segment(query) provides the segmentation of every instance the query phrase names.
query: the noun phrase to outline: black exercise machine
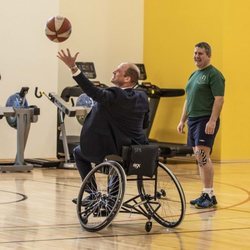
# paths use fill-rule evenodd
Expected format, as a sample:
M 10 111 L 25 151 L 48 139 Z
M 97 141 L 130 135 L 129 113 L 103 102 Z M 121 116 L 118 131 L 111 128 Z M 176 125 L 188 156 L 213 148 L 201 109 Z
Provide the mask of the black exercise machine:
M 69 117 L 75 117 L 82 116 L 86 117 L 86 115 L 90 110 L 90 108 L 71 105 L 55 93 L 51 92 L 48 95 L 43 92 L 38 93 L 38 88 L 36 88 L 35 93 L 36 97 L 41 98 L 44 94 L 57 108 L 57 128 L 58 136 L 62 142 L 64 161 L 62 161 L 62 157 L 58 157 L 59 161 L 56 161 L 59 163 L 55 165 L 52 167 L 65 168 L 75 168 L 75 163 L 71 160 L 69 152 L 68 139 L 66 133 L 65 125 L 64 120 L 66 114 Z M 51 166 L 46 166 L 49 167 Z
M 153 123 L 158 106 L 161 98 L 165 98 L 183 96 L 185 93 L 184 89 L 159 88 L 159 87 L 149 82 L 140 82 L 138 86 L 138 89 L 145 90 L 149 98 L 150 116 L 149 114 L 150 120 L 150 125 L 145 131 L 147 136 L 149 136 Z M 184 144 L 179 143 L 163 142 L 152 139 L 151 138 L 149 142 L 158 144 L 161 150 L 160 156 L 164 158 L 164 160 L 165 160 L 170 157 L 179 156 L 189 156 L 193 154 L 193 152 L 192 147 L 190 147 Z M 147 77 L 147 76 L 144 64 L 136 64 L 140 70 L 141 75 L 140 80 L 146 81 Z
M 66 135 L 66 132 L 65 134 L 64 143 L 61 131 L 60 124 L 64 123 L 64 120 L 65 116 L 64 112 L 60 115 L 60 111 L 58 108 L 57 129 L 57 158 L 60 159 L 67 157 L 69 162 L 74 162 L 73 151 L 73 150 L 80 142 L 80 133 L 79 131 L 79 135 Z M 96 86 L 102 88 L 106 88 L 107 86 L 94 79 L 96 78 L 96 74 L 95 67 L 93 62 L 75 62 L 78 67 L 91 82 Z M 68 87 L 64 88 L 61 94 L 61 98 L 67 103 L 71 103 L 71 105 L 75 105 L 74 99 L 72 98 L 80 98 L 80 96 L 84 94 L 84 93 L 81 88 L 77 85 L 77 86 Z M 65 149 L 66 149 L 65 144 L 66 144 L 68 149 L 66 152 Z M 78 121 L 81 120 L 77 118 L 80 116 L 76 116 Z
M 75 117 L 82 126 L 85 118 L 90 111 L 92 106 L 94 102 L 91 98 L 86 95 L 79 86 L 73 86 L 64 88 L 60 96 L 54 93 L 49 93 L 48 95 L 43 92 L 39 92 L 37 87 L 35 91 L 35 97 L 39 98 L 45 95 L 50 101 L 56 105 L 57 109 L 57 144 L 56 155 L 60 164 L 56 167 L 63 168 L 75 168 L 75 164 L 73 154 L 73 150 L 80 142 L 80 130 L 78 135 L 70 135 L 66 134 L 65 121 L 65 116 L 71 117 Z M 96 79 L 96 73 L 94 63 L 90 62 L 77 62 L 75 63 L 88 79 Z M 101 88 L 106 88 L 107 86 L 103 84 L 98 81 L 92 80 L 92 83 Z M 75 103 L 74 97 L 78 97 Z

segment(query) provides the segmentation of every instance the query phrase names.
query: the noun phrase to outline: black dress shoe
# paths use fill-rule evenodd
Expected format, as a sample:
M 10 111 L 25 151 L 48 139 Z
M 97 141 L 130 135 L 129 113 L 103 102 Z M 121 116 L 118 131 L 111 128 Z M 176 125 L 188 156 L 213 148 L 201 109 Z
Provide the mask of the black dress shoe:
M 81 202 L 81 206 L 84 206 L 85 207 L 90 205 L 94 203 L 96 199 L 94 195 L 95 194 L 90 194 L 90 195 L 84 198 Z M 75 204 L 77 204 L 77 198 L 73 198 L 75 199 L 72 199 L 72 202 Z
M 77 204 L 77 198 L 73 198 L 72 201 L 74 204 Z
M 97 211 L 96 211 L 93 213 L 94 217 L 107 217 L 110 213 L 110 212 L 106 210 L 108 209 L 101 209 Z

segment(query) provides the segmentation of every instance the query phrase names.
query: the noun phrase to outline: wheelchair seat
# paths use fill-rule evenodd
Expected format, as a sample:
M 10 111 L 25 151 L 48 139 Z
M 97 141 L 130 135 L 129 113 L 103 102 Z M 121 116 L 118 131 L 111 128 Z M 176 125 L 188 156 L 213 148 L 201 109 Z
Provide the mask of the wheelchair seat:
M 122 150 L 122 154 L 121 156 L 117 155 L 109 155 L 105 157 L 105 161 L 114 161 L 119 163 L 124 169 L 127 176 L 132 175 L 145 176 L 152 177 L 158 164 L 158 160 L 160 152 L 159 151 L 159 147 L 156 145 L 150 145 L 146 144 L 148 145 L 139 145 L 123 146 Z
M 123 165 L 123 161 L 124 163 L 122 156 L 117 155 L 113 154 L 109 155 L 107 155 L 104 160 L 105 161 L 115 161 L 121 164 L 122 165 Z

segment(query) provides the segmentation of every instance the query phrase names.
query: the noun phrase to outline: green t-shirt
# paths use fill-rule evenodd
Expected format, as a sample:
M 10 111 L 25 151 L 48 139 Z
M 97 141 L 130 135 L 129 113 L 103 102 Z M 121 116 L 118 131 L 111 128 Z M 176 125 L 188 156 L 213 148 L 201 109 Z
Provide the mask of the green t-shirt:
M 224 96 L 225 80 L 221 72 L 211 65 L 201 70 L 197 70 L 191 75 L 189 79 L 186 87 L 187 101 L 186 112 L 188 117 L 194 117 L 207 116 L 211 115 L 214 101 L 214 96 Z

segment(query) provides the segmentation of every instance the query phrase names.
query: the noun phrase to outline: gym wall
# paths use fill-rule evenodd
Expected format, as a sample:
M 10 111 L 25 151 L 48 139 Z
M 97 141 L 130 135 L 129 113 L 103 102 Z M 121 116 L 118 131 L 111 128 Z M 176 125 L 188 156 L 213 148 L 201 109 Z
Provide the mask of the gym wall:
M 110 0 L 101 1 L 99 0 L 73 0 L 70 4 L 68 0 L 60 0 L 60 12 L 71 20 L 73 28 L 71 36 L 67 43 L 62 43 L 59 48 L 66 48 L 67 46 L 75 52 L 79 51 L 78 61 L 89 62 L 94 62 L 97 75 L 96 79 L 110 86 L 110 79 L 115 68 L 122 62 L 142 62 L 143 56 L 143 32 L 144 4 L 144 0 L 128 0 L 124 1 Z M 68 71 L 62 63 L 59 63 L 59 92 L 66 86 L 75 85 Z
M 206 2 L 195 0 L 188 1 L 184 0 L 177 1 L 165 0 L 159 0 L 155 1 L 145 0 L 144 3 L 145 8 L 144 17 L 144 60 L 148 73 L 149 80 L 165 88 L 185 88 L 187 80 L 191 73 L 196 69 L 193 60 L 193 54 L 194 46 L 197 42 L 206 41 L 212 45 L 212 64 L 222 71 L 226 79 L 226 86 L 225 101 L 221 117 L 221 128 L 216 140 L 212 158 L 219 161 L 232 162 L 250 161 L 250 132 L 249 128 L 250 118 L 250 113 L 248 110 L 250 103 L 249 93 L 250 89 L 249 59 L 250 53 L 250 33 L 248 29 L 250 22 L 250 14 L 249 16 L 250 3 L 248 0 L 232 1 L 223 1 L 213 0 Z M 177 142 L 186 142 L 186 135 L 179 135 L 176 131 L 176 127 L 179 121 L 185 97 L 178 97 L 174 98 L 169 98 L 161 101 L 160 105 L 150 137 L 161 140 Z
M 56 57 L 57 51 L 62 48 L 71 48 L 73 52 L 80 51 L 79 61 L 90 61 L 95 63 L 98 80 L 108 85 L 113 71 L 118 64 L 125 61 L 142 62 L 143 54 L 143 0 L 129 0 L 125 1 L 109 0 L 102 1 L 98 0 L 74 0 L 70 1 L 64 0 L 14 0 L 12 1 L 1 1 L 1 13 L 0 20 L 2 24 L 0 28 L 1 33 L 0 62 L 0 73 L 3 77 L 0 81 L 0 106 L 4 106 L 8 97 L 25 85 L 31 87 L 27 96 L 29 104 L 34 104 L 41 108 L 41 114 L 38 118 L 38 122 L 32 124 L 25 152 L 25 158 L 41 157 L 47 158 L 56 157 L 56 107 L 46 98 L 37 99 L 34 95 L 35 86 L 46 92 L 57 92 L 59 95 L 64 87 L 75 85 L 67 68 Z M 44 33 L 45 24 L 49 17 L 59 15 L 68 17 L 72 24 L 73 28 L 71 36 L 68 40 L 61 44 L 56 44 L 47 39 Z M 16 131 L 8 125 L 4 117 L 0 122 L 0 159 L 14 159 L 16 151 Z M 72 124 L 70 120 L 66 130 L 70 133 L 80 134 L 80 128 L 78 124 Z
M 38 86 L 40 90 L 47 92 L 51 91 L 56 92 L 58 79 L 58 61 L 56 57 L 58 46 L 49 41 L 44 34 L 45 23 L 48 18 L 58 13 L 59 7 L 59 0 L 26 0 L 18 1 L 20 0 L 5 1 L 1 0 L 0 31 L 1 36 L 0 57 L 0 73 L 2 77 L 0 81 L 0 106 L 5 106 L 8 97 L 13 94 L 20 91 L 22 86 L 27 86 L 30 88 L 27 97 L 29 105 L 37 105 L 40 109 L 41 114 L 38 118 L 38 122 L 31 124 L 30 132 L 26 147 L 25 156 L 30 157 L 55 157 L 55 146 L 56 136 L 55 132 L 56 124 L 56 110 L 50 102 L 44 97 L 38 100 L 34 95 L 35 87 Z M 7 125 L 6 118 L 0 119 L 0 159 L 13 159 L 16 155 L 16 130 Z

